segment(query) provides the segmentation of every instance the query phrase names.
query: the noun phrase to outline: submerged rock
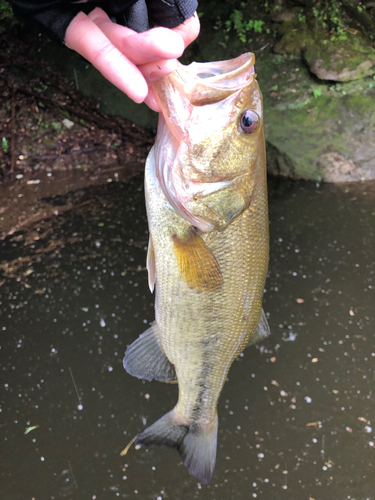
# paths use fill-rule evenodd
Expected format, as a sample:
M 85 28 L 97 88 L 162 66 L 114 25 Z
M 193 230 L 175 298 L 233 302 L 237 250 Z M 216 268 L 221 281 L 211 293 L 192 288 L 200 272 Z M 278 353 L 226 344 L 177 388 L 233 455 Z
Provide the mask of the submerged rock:
M 359 167 L 350 159 L 346 158 L 337 152 L 328 152 L 330 153 L 325 153 L 319 156 L 317 160 L 317 168 L 321 173 L 323 182 L 338 182 L 359 181 L 368 180 L 370 176 Z

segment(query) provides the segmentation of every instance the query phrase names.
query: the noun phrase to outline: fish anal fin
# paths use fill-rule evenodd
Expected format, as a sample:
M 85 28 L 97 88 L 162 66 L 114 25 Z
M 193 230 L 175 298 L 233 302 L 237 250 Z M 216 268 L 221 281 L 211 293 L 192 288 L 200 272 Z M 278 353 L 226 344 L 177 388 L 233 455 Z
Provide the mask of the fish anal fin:
M 259 321 L 257 326 L 251 336 L 247 345 L 251 345 L 256 344 L 264 340 L 269 337 L 270 333 L 270 328 L 264 311 L 262 308 Z
M 203 423 L 198 422 L 182 423 L 178 420 L 175 410 L 172 410 L 152 425 L 139 434 L 136 441 L 136 445 L 142 445 L 146 446 L 153 445 L 172 447 L 178 450 L 185 466 L 188 468 L 190 474 L 206 484 L 211 481 L 215 466 L 216 458 L 217 438 L 218 422 L 217 413 L 211 421 Z
M 149 237 L 149 241 L 147 253 L 146 265 L 148 273 L 148 282 L 151 293 L 153 294 L 156 277 L 155 256 L 152 240 L 151 233 L 150 233 Z
M 181 277 L 189 287 L 199 291 L 212 291 L 221 288 L 223 277 L 219 265 L 215 257 L 195 228 L 191 227 L 187 235 L 183 238 L 173 235 L 174 246 L 174 250 L 178 265 L 179 272 Z
M 123 363 L 124 368 L 129 374 L 141 379 L 150 381 L 154 379 L 160 381 L 170 382 L 176 380 L 176 375 L 174 367 L 168 359 L 159 341 L 156 322 L 153 322 L 151 327 L 138 337 L 138 339 L 131 344 L 126 351 Z

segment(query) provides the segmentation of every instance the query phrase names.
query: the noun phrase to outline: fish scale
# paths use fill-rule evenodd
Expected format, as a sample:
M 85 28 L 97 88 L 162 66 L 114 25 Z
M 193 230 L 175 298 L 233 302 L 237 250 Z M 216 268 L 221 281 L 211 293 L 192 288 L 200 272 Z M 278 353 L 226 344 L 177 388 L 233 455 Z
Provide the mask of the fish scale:
M 135 442 L 142 445 L 165 445 L 177 448 L 190 473 L 206 483 L 211 480 L 215 465 L 217 440 L 217 403 L 231 364 L 247 345 L 255 342 L 269 334 L 268 326 L 261 306 L 268 263 L 268 221 L 265 152 L 260 92 L 252 70 L 253 54 L 245 54 L 237 59 L 225 62 L 180 66 L 176 74 L 164 78 L 153 87 L 164 116 L 160 121 L 156 142 L 147 159 L 145 177 L 145 193 L 150 235 L 148 266 L 150 282 L 155 282 L 155 322 L 126 352 L 123 364 L 130 374 L 143 378 L 169 381 L 177 377 L 179 389 L 178 401 L 174 409 L 141 433 Z M 198 73 L 210 74 L 211 67 L 220 68 L 221 74 L 199 81 Z M 211 136 L 204 118 L 215 116 L 215 137 Z M 259 121 L 251 132 L 252 118 Z M 204 97 L 200 104 L 197 86 Z M 248 117 L 242 125 L 244 113 Z

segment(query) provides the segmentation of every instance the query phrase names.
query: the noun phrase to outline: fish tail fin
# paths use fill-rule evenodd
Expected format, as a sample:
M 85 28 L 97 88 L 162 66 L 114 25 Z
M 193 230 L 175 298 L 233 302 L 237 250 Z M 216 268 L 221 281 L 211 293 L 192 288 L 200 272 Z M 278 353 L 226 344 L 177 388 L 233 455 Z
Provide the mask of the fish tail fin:
M 185 466 L 188 468 L 190 474 L 194 476 L 199 480 L 207 484 L 211 481 L 215 467 L 217 442 L 218 420 L 217 413 L 212 420 L 206 423 L 191 422 L 189 423 L 181 423 L 176 416 L 175 410 L 172 410 L 138 435 L 135 445 L 154 445 L 171 447 L 178 450 Z

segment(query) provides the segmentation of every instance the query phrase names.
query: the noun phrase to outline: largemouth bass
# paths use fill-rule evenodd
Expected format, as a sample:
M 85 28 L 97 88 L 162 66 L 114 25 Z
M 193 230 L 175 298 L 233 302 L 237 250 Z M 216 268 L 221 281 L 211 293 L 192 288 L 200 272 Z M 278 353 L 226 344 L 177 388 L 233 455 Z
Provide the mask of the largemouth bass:
M 217 405 L 230 365 L 246 346 L 268 336 L 269 328 L 261 306 L 268 263 L 268 218 L 266 180 L 265 147 L 262 116 L 262 98 L 254 73 L 254 55 L 247 53 L 233 60 L 210 63 L 193 63 L 188 66 L 179 65 L 177 71 L 152 85 L 161 110 L 156 141 L 146 161 L 145 190 L 150 237 L 147 262 L 151 292 L 156 285 L 155 322 L 125 351 L 124 368 L 132 375 L 147 380 L 178 381 L 179 395 L 176 407 L 137 436 L 136 444 L 169 446 L 177 449 L 190 473 L 207 484 L 211 479 L 215 468 L 218 424 Z

